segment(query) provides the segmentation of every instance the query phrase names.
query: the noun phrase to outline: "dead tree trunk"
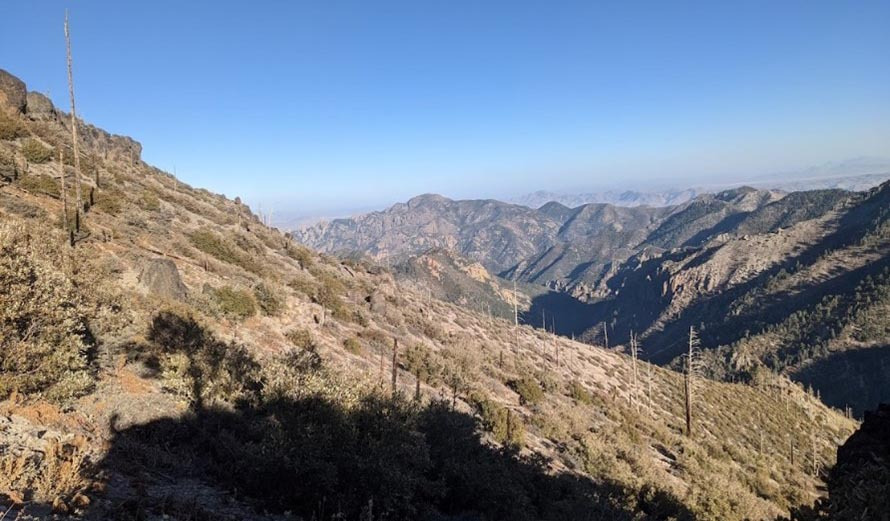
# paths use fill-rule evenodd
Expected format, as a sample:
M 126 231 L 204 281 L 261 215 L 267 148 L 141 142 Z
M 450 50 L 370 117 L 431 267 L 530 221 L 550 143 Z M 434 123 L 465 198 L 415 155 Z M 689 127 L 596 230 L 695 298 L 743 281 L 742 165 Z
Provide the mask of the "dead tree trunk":
M 67 71 L 71 108 L 71 115 L 72 138 L 74 161 L 75 185 L 76 208 L 75 206 L 75 232 L 80 233 L 80 213 L 83 207 L 82 202 L 80 176 L 80 165 L 79 150 L 77 130 L 77 122 L 74 87 L 73 79 L 71 45 L 70 40 L 68 13 L 66 9 L 64 30 L 66 41 Z
M 392 361 L 392 379 L 391 383 L 392 387 L 392 393 L 394 397 L 397 389 L 398 363 L 398 340 L 394 338 Z
M 515 279 L 513 282 L 513 296 L 514 318 L 514 325 L 518 327 L 518 304 L 517 287 Z
M 685 396 L 686 430 L 687 437 L 692 437 L 692 409 L 693 399 L 692 395 L 693 389 L 693 383 L 692 379 L 694 374 L 695 366 L 695 351 L 698 345 L 698 338 L 693 326 L 690 326 L 688 344 L 688 352 L 686 358 L 686 369 L 684 378 Z
M 66 234 L 70 234 L 70 229 L 68 217 L 68 211 L 65 168 L 63 154 L 63 152 L 60 147 L 59 154 L 60 180 L 61 188 L 61 197 L 63 205 L 63 224 Z M 71 244 L 73 247 L 73 241 L 69 241 Z
M 632 381 L 631 398 L 632 404 L 640 408 L 637 400 L 638 388 L 638 365 L 637 367 L 638 351 L 636 337 L 633 331 L 631 331 L 630 338 L 630 346 L 632 358 Z
M 603 322 L 603 328 L 604 342 L 604 346 L 607 350 L 609 347 L 609 342 L 608 335 L 607 326 L 606 322 Z

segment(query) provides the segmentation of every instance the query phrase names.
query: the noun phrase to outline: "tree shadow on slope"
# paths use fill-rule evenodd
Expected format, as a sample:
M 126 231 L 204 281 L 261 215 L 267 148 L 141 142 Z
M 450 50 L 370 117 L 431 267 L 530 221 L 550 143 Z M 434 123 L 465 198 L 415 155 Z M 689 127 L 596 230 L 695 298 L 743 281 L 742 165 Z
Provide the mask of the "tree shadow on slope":
M 811 386 L 819 392 L 822 402 L 841 410 L 848 406 L 852 409 L 853 414 L 861 418 L 865 410 L 871 409 L 880 403 L 890 403 L 890 345 L 858 349 L 835 353 L 821 359 L 814 361 L 791 375 L 794 380 Z
M 239 504 L 248 505 L 256 518 L 290 514 L 306 519 L 383 520 L 418 519 L 439 520 L 692 519 L 690 512 L 674 497 L 662 492 L 636 492 L 607 481 L 599 482 L 573 474 L 550 474 L 543 459 L 492 446 L 482 441 L 476 418 L 437 401 L 424 407 L 398 396 L 391 398 L 372 392 L 354 399 L 332 398 L 338 393 L 303 391 L 285 385 L 308 385 L 298 376 L 292 384 L 258 381 L 253 373 L 226 366 L 225 356 L 204 356 L 202 350 L 219 343 L 191 319 L 162 314 L 155 318 L 149 339 L 170 349 L 186 351 L 196 369 L 187 371 L 195 398 L 188 413 L 115 431 L 108 454 L 100 464 L 107 476 L 118 475 L 117 492 L 95 506 L 92 515 L 122 519 L 143 519 L 159 515 L 182 519 L 224 519 L 228 516 L 191 498 L 185 484 L 198 483 L 223 491 Z M 302 352 L 290 357 L 282 375 L 315 375 L 325 371 L 317 354 Z M 213 379 L 235 379 L 226 386 L 237 391 L 238 406 L 209 405 L 207 387 L 220 385 Z M 153 483 L 167 483 L 166 498 L 150 492 Z
M 549 331 L 554 330 L 556 334 L 564 336 L 580 335 L 594 324 L 591 321 L 593 307 L 589 304 L 582 302 L 566 293 L 555 291 L 548 291 L 532 297 L 529 310 L 520 314 L 521 323 L 529 324 L 535 327 L 544 327 Z

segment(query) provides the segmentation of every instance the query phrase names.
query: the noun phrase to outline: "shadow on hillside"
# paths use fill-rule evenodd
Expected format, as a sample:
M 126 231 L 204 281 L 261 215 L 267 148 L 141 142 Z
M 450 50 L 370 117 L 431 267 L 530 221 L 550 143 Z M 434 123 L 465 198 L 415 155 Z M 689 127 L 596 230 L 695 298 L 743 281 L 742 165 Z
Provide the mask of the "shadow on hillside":
M 113 438 L 108 452 L 98 466 L 114 479 L 114 492 L 93 503 L 91 515 L 102 518 L 143 519 L 164 515 L 174 519 L 244 519 L 245 513 L 227 515 L 233 502 L 251 511 L 249 518 L 262 518 L 285 513 L 314 520 L 445 520 L 692 519 L 691 513 L 674 497 L 652 489 L 638 493 L 607 481 L 594 481 L 571 473 L 550 474 L 540 457 L 519 455 L 515 450 L 495 448 L 481 440 L 477 419 L 438 401 L 422 407 L 399 396 L 392 398 L 371 394 L 349 407 L 299 386 L 308 384 L 300 376 L 324 371 L 315 353 L 294 355 L 277 379 L 294 376 L 292 384 L 257 382 L 250 370 L 242 371 L 243 360 L 234 366 L 215 350 L 220 343 L 190 318 L 162 312 L 153 321 L 148 338 L 168 352 L 185 353 L 192 363 L 186 374 L 194 397 L 191 410 L 177 418 L 166 418 L 118 430 L 112 420 Z M 196 398 L 222 388 L 239 391 L 239 407 L 207 407 L 209 401 Z M 208 494 L 208 490 L 224 491 L 224 498 Z
M 828 405 L 842 410 L 847 406 L 851 407 L 854 415 L 861 418 L 865 411 L 872 409 L 879 403 L 890 403 L 890 345 L 859 349 L 835 353 L 809 364 L 792 375 L 793 379 L 805 385 L 810 385 L 819 392 L 822 401 Z
M 569 337 L 579 335 L 592 326 L 591 317 L 592 306 L 580 301 L 565 292 L 548 291 L 539 295 L 533 296 L 529 310 L 521 314 L 521 323 L 531 325 L 537 328 L 541 328 L 545 319 L 547 331 L 555 328 L 556 334 Z

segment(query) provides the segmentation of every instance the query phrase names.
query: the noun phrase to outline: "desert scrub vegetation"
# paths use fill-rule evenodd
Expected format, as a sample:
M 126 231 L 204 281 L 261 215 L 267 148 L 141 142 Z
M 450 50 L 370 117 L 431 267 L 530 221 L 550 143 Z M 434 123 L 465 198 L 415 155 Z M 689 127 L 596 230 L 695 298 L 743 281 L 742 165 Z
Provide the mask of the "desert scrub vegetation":
M 234 288 L 230 286 L 223 286 L 213 291 L 214 300 L 219 310 L 222 314 L 235 319 L 242 320 L 254 316 L 257 312 L 257 305 L 251 293 L 245 290 Z
M 52 159 L 53 153 L 52 149 L 43 145 L 39 140 L 32 138 L 28 138 L 22 141 L 21 150 L 26 160 L 31 163 L 36 164 L 46 163 Z
M 257 273 L 261 273 L 261 268 L 258 262 L 252 257 L 231 242 L 222 238 L 213 232 L 208 230 L 199 230 L 189 235 L 189 239 L 192 245 L 199 250 L 221 261 L 238 266 L 250 272 Z
M 315 349 L 315 342 L 311 332 L 306 329 L 294 329 L 285 333 L 285 337 L 291 344 L 293 346 L 299 349 L 304 349 L 308 350 Z
M 311 251 L 307 248 L 301 245 L 292 244 L 289 240 L 285 245 L 285 252 L 287 256 L 296 261 L 302 269 L 309 269 L 313 264 L 313 259 Z
M 159 197 L 155 191 L 148 189 L 144 189 L 136 201 L 141 209 L 154 212 L 160 211 L 161 206 Z
M 169 310 L 158 313 L 153 317 L 146 336 L 152 344 L 154 356 L 158 357 L 165 389 L 189 400 L 196 408 L 220 403 L 243 405 L 256 402 L 262 387 L 261 366 L 242 345 L 220 341 L 192 316 Z
M 260 282 L 253 287 L 253 294 L 257 304 L 264 315 L 269 316 L 277 316 L 284 310 L 284 302 L 280 294 L 266 283 Z
M 28 449 L 16 451 L 8 450 L 0 455 L 0 493 L 15 499 L 17 491 L 25 491 L 26 494 L 16 499 L 20 501 L 31 501 L 51 504 L 56 512 L 67 512 L 71 506 L 82 507 L 89 504 L 89 499 L 82 493 L 93 484 L 87 476 L 91 463 L 88 456 L 89 447 L 86 439 L 81 436 L 76 436 L 69 441 L 64 442 L 54 437 L 48 437 L 45 446 L 40 450 Z
M 349 352 L 356 355 L 360 355 L 362 352 L 361 344 L 357 337 L 349 337 L 344 340 L 343 343 L 344 348 Z
M 65 249 L 63 237 L 46 230 L 32 230 L 22 225 L 0 223 L 0 336 L 0 397 L 5 397 L 14 391 L 28 395 L 41 395 L 53 401 L 63 401 L 85 394 L 93 386 L 94 372 L 91 362 L 94 350 L 93 336 L 88 326 L 91 310 L 75 277 L 78 262 L 84 261 Z
M 61 192 L 59 184 L 56 180 L 49 176 L 42 174 L 30 174 L 20 177 L 16 182 L 17 186 L 26 191 L 33 194 L 42 194 L 57 198 L 61 197 Z
M 0 110 L 0 140 L 14 140 L 28 135 L 28 132 L 26 128 L 19 119 L 9 115 L 4 110 Z
M 112 215 L 118 215 L 124 208 L 127 202 L 125 193 L 119 189 L 113 188 L 111 189 L 99 190 L 95 202 L 95 207 L 107 214 Z
M 533 405 L 539 403 L 545 396 L 544 390 L 538 380 L 531 376 L 526 374 L 518 377 L 507 382 L 508 386 L 519 395 L 520 405 Z
M 117 432 L 104 464 L 132 467 L 173 477 L 190 476 L 250 500 L 260 512 L 287 513 L 306 519 L 457 519 L 472 511 L 479 519 L 548 520 L 583 518 L 592 513 L 603 519 L 631 519 L 633 515 L 616 501 L 626 492 L 567 473 L 556 475 L 547 472 L 543 458 L 526 457 L 484 442 L 476 418 L 452 409 L 449 404 L 435 401 L 425 407 L 399 396 L 391 397 L 337 373 L 298 349 L 269 361 L 255 403 L 231 408 L 194 404 L 190 412 L 180 417 L 164 418 Z
M 506 447 L 516 450 L 520 449 L 524 446 L 525 438 L 525 427 L 520 416 L 509 409 L 491 400 L 480 391 L 473 391 L 469 397 L 469 401 L 479 416 L 482 427 L 491 434 L 496 442 Z
M 569 387 L 569 396 L 574 400 L 579 403 L 587 405 L 592 403 L 593 398 L 590 392 L 577 380 L 573 380 Z

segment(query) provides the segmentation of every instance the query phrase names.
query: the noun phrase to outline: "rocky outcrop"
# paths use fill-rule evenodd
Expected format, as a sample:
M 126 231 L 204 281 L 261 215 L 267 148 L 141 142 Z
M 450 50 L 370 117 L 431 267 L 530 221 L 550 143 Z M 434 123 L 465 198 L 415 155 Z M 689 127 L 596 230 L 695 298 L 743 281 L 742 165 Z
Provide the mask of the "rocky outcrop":
M 46 96 L 37 92 L 28 92 L 26 98 L 26 109 L 28 116 L 34 119 L 47 119 L 57 117 L 55 108 L 51 100 Z
M 877 410 L 866 413 L 864 422 L 860 427 L 837 451 L 837 463 L 829 473 L 828 482 L 828 497 L 818 504 L 815 512 L 804 512 L 794 517 L 803 521 L 818 520 L 847 521 L 871 520 L 890 521 L 890 404 L 881 404 Z
M 0 109 L 15 112 L 24 112 L 26 107 L 26 98 L 27 92 L 25 83 L 16 77 L 4 70 L 0 68 Z
M 180 277 L 178 270 L 174 262 L 170 259 L 158 258 L 148 259 L 143 267 L 139 277 L 140 282 L 148 289 L 150 293 L 172 299 L 182 301 L 186 299 L 188 292 Z

